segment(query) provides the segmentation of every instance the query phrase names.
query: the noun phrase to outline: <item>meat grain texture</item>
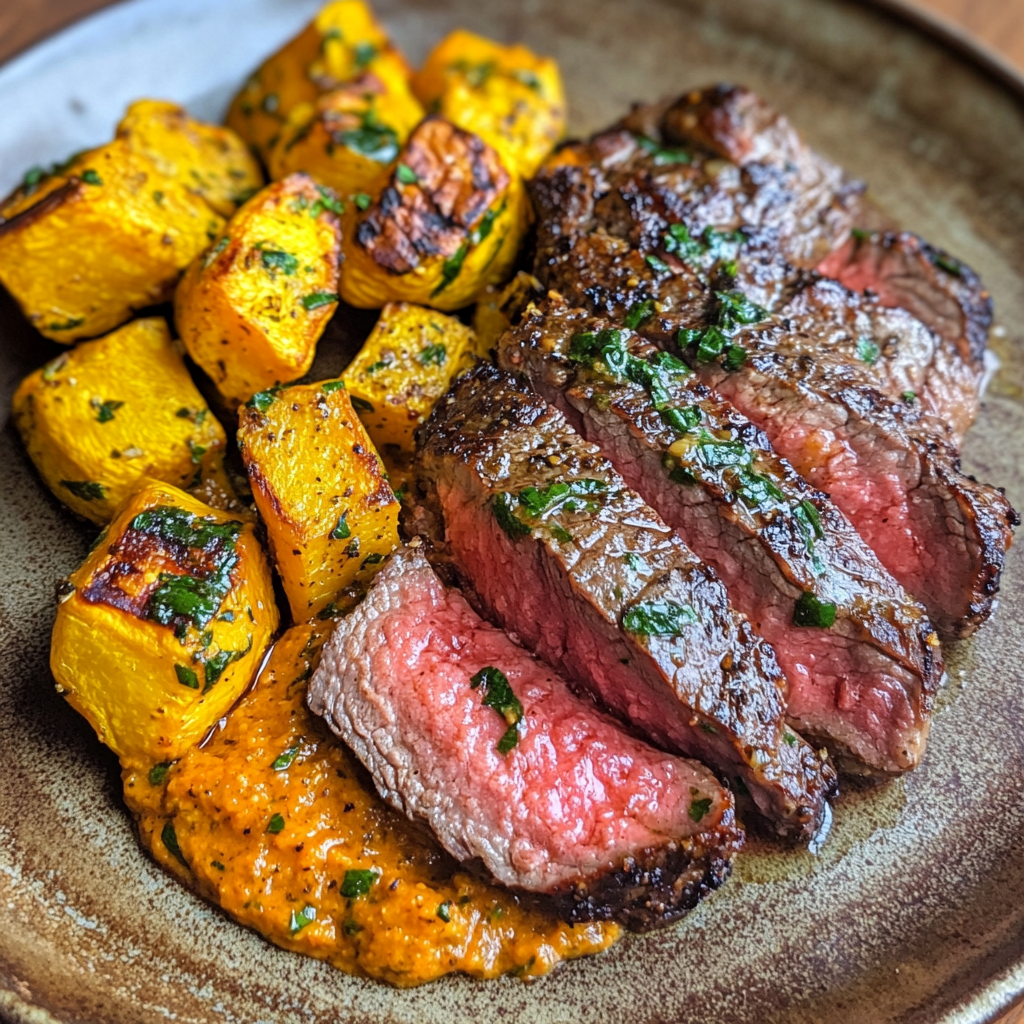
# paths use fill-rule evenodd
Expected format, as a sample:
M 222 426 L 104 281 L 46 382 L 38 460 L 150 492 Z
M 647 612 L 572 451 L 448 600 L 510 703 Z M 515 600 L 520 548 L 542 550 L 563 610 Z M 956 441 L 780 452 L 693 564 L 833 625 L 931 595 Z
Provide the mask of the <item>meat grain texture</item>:
M 614 721 L 571 693 L 563 679 L 475 613 L 458 591 L 446 589 L 419 550 L 400 548 L 377 576 L 364 601 L 336 625 L 310 683 L 308 702 L 367 767 L 381 796 L 410 817 L 427 823 L 446 850 L 462 862 L 477 862 L 500 884 L 551 900 L 568 922 L 613 919 L 639 931 L 675 920 L 723 882 L 743 837 L 736 825 L 732 796 L 704 766 L 661 752 L 624 733 Z M 516 743 L 508 749 L 501 744 L 509 722 L 483 700 L 486 689 L 474 683 L 477 672 L 499 668 L 523 708 Z

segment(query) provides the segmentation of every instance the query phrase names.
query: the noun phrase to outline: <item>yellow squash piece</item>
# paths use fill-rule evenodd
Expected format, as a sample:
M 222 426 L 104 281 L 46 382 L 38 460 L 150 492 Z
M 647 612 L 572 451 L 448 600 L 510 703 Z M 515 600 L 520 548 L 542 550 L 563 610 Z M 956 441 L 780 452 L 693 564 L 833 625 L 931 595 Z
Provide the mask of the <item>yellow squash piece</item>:
M 370 71 L 390 88 L 406 85 L 411 75 L 407 62 L 375 19 L 368 5 L 359 0 L 336 0 L 325 5 L 305 29 L 260 66 L 232 102 L 225 122 L 252 146 L 266 160 L 290 114 L 300 103 L 313 103 L 321 93 L 328 92 Z
M 117 130 L 117 138 L 127 140 L 133 150 L 149 159 L 163 175 L 175 179 L 185 188 L 197 194 L 213 209 L 226 218 L 264 184 L 262 171 L 242 139 L 230 129 L 202 123 L 190 118 L 184 108 L 171 102 L 156 100 L 140 100 L 130 105 Z
M 544 297 L 545 291 L 540 281 L 532 275 L 520 270 L 504 288 L 490 286 L 480 298 L 474 312 L 473 326 L 477 336 L 477 354 L 484 359 L 490 359 L 492 350 L 496 348 L 497 342 L 504 332 L 517 323 L 521 314 L 531 302 L 538 301 Z
M 149 482 L 124 507 L 62 592 L 52 638 L 51 667 L 59 691 L 91 723 L 99 738 L 127 764 L 148 765 L 181 757 L 226 713 L 253 678 L 279 622 L 270 570 L 252 526 L 202 504 L 171 485 Z
M 344 380 L 351 399 L 375 444 L 388 460 L 398 453 L 410 456 L 415 452 L 414 432 L 428 417 L 435 402 L 447 389 L 454 376 L 475 363 L 476 340 L 474 331 L 455 318 L 424 307 L 401 303 L 393 303 L 385 306 L 377 323 L 358 354 L 345 372 Z
M 405 301 L 453 311 L 475 300 L 489 283 L 503 280 L 511 270 L 526 223 L 527 210 L 521 178 L 507 170 L 497 152 L 479 138 L 438 117 L 430 115 L 413 131 L 386 186 L 378 199 L 362 213 L 352 204 L 345 213 L 345 261 L 342 268 L 341 295 L 350 305 L 377 309 L 390 301 Z
M 322 184 L 330 186 L 343 196 L 365 205 L 371 194 L 378 191 L 410 133 L 423 117 L 423 110 L 403 81 L 398 88 L 389 89 L 374 75 L 368 74 L 321 97 L 315 105 L 304 103 L 294 109 L 268 157 L 268 165 L 272 178 L 279 179 L 295 171 L 305 171 Z
M 148 476 L 185 488 L 202 476 L 202 463 L 222 454 L 226 441 L 225 433 L 191 379 L 162 317 L 137 320 L 102 338 L 81 344 L 25 378 L 15 393 L 12 404 L 14 421 L 41 476 L 56 496 L 81 515 L 103 525 Z
M 192 359 L 208 374 L 229 404 L 238 404 L 278 382 L 295 380 L 308 370 L 314 357 L 316 345 L 336 307 L 338 291 L 341 204 L 333 192 L 315 184 L 306 174 L 296 174 L 271 185 L 249 200 L 233 217 L 223 234 L 207 253 L 196 258 L 183 277 L 175 295 L 175 318 L 178 331 Z
M 382 463 L 339 380 L 259 394 L 241 411 L 238 440 L 258 509 L 266 524 L 270 547 L 296 622 L 318 615 L 327 617 L 350 601 L 359 587 L 368 583 L 397 543 L 398 503 L 384 475 Z
M 0 281 L 18 302 L 28 319 L 46 336 L 63 343 L 108 332 L 128 320 L 136 309 L 169 300 L 183 268 L 215 238 L 225 222 L 197 195 L 162 174 L 124 138 L 81 155 L 60 174 L 30 182 L 0 206 Z
M 565 132 L 566 106 L 558 64 L 552 59 L 540 57 L 522 45 L 503 45 L 462 29 L 452 32 L 435 47 L 413 80 L 413 90 L 427 109 L 438 113 L 464 129 L 478 135 L 500 152 L 513 168 L 525 178 L 531 177 Z

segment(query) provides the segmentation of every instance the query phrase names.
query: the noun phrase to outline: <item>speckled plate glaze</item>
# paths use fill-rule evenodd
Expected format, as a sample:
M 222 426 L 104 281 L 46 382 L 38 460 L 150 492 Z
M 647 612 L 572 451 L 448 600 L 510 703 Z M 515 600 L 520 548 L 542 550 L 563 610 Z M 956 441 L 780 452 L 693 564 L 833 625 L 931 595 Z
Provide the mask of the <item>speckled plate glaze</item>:
M 899 1024 L 989 1021 L 1024 991 L 1024 559 L 1012 552 L 995 618 L 974 641 L 947 648 L 951 679 L 939 703 L 927 755 L 918 772 L 877 792 L 850 792 L 838 804 L 832 838 L 819 856 L 751 844 L 726 888 L 675 928 L 626 940 L 603 956 L 573 963 L 535 984 L 453 978 L 408 992 L 354 979 L 314 960 L 280 951 L 179 887 L 142 853 L 123 805 L 116 762 L 54 691 L 47 665 L 54 583 L 80 560 L 90 537 L 42 488 L 8 423 L 0 439 L 0 731 L 0 1015 L 15 1021 L 114 1024 L 157 1022 L 445 1022 L 502 1020 L 551 1024 L 672 1021 L 678 1024 Z M 413 59 L 456 24 L 555 54 L 565 71 L 575 132 L 588 132 L 618 115 L 629 103 L 721 79 L 749 83 L 789 114 L 816 146 L 870 182 L 875 200 L 902 222 L 975 265 L 994 292 L 1000 326 L 993 344 L 1002 362 L 964 455 L 970 472 L 1005 486 L 1018 508 L 1024 497 L 1024 91 L 968 56 L 879 9 L 830 0 L 377 0 L 378 11 Z M 0 69 L 0 190 L 10 187 L 26 167 L 104 140 L 128 100 L 143 95 L 174 98 L 204 117 L 218 117 L 245 73 L 312 15 L 316 0 L 132 0 L 82 23 Z M 0 302 L 0 380 L 5 411 L 16 380 L 54 354 L 4 297 Z M 371 318 L 341 313 L 318 361 L 323 374 L 334 374 Z

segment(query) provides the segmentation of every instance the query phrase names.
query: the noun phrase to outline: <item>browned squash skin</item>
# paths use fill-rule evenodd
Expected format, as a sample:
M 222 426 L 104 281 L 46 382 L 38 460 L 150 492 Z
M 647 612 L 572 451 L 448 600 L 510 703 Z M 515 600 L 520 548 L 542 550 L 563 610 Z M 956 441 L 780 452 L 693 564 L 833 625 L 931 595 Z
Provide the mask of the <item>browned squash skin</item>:
M 360 765 L 305 706 L 306 681 L 312 672 L 325 627 L 321 624 L 292 627 L 278 642 L 257 683 L 203 749 L 191 749 L 175 764 L 124 770 L 125 798 L 138 820 L 141 838 L 159 862 L 236 919 L 282 947 L 324 959 L 343 970 L 408 988 L 456 971 L 487 979 L 509 972 L 525 977 L 547 974 L 559 961 L 606 949 L 620 933 L 616 924 L 563 925 L 547 914 L 523 906 L 514 895 L 468 876 L 419 830 L 380 800 Z

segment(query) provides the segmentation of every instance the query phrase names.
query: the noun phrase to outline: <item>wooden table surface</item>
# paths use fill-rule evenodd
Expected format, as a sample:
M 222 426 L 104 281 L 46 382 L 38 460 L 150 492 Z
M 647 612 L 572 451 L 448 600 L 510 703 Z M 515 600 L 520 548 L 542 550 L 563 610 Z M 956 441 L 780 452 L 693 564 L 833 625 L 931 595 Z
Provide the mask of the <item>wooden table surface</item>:
M 988 46 L 1024 70 L 1024 0 L 914 0 L 920 8 L 967 30 Z M 0 0 L 0 62 L 69 22 L 108 4 L 111 0 Z M 1024 1024 L 1024 1001 L 1017 1007 L 996 1024 Z

